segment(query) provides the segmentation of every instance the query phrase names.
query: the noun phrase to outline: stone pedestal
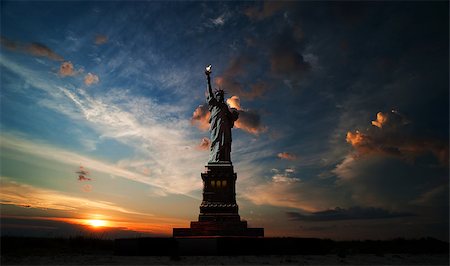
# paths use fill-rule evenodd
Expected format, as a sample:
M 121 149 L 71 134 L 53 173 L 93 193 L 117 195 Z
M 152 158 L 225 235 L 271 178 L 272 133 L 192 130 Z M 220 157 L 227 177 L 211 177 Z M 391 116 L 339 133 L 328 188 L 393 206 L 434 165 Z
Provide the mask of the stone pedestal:
M 238 211 L 238 206 L 236 202 L 236 198 L 235 187 L 237 176 L 234 172 L 233 167 L 231 162 L 221 162 L 217 163 L 208 163 L 205 172 L 201 174 L 203 182 L 203 200 L 200 206 L 200 212 L 198 221 L 192 221 L 189 228 L 173 228 L 173 237 L 206 236 L 245 236 L 260 237 L 264 236 L 264 228 L 247 228 L 247 221 L 241 221 Z

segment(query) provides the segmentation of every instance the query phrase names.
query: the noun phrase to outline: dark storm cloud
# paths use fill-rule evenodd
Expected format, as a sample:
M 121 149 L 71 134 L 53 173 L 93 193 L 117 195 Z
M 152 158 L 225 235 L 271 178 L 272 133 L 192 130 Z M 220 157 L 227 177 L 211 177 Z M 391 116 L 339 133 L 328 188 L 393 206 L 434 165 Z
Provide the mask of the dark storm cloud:
M 236 128 L 239 128 L 249 133 L 257 135 L 267 130 L 267 128 L 261 124 L 261 118 L 259 113 L 253 110 L 239 110 L 239 117 L 237 121 L 235 123 Z
M 415 136 L 414 132 L 408 126 L 411 122 L 401 115 L 396 111 L 382 112 L 377 113 L 376 119 L 371 122 L 373 126 L 364 131 L 347 132 L 346 141 L 352 145 L 358 156 L 373 153 L 378 153 L 400 157 L 406 160 L 412 160 L 419 156 L 429 153 L 433 155 L 440 163 L 444 165 L 448 164 L 449 157 L 448 150 L 448 141 L 430 138 L 422 138 Z
M 327 210 L 315 212 L 308 214 L 304 214 L 297 212 L 287 212 L 287 214 L 292 220 L 299 221 L 311 221 L 315 222 L 326 221 L 353 220 L 381 219 L 394 218 L 402 217 L 415 216 L 414 214 L 405 212 L 394 212 L 388 211 L 384 209 L 372 207 L 361 207 L 355 206 L 347 209 L 338 207 L 334 209 Z
M 2 36 L 1 39 L 1 45 L 8 49 L 9 50 L 13 51 L 26 53 L 30 54 L 34 56 L 42 57 L 46 57 L 52 60 L 58 61 L 62 61 L 65 59 L 64 58 L 56 53 L 51 49 L 45 45 L 40 43 L 35 42 L 27 44 L 14 41 Z
M 271 48 L 270 60 L 271 70 L 274 75 L 281 77 L 285 77 L 297 80 L 303 77 L 311 68 L 310 62 L 306 62 L 302 54 L 302 45 L 297 32 L 296 33 L 296 28 L 291 27 L 285 29 L 280 35 L 276 36 Z
M 256 59 L 250 56 L 246 55 L 239 55 L 231 59 L 227 67 L 223 73 L 214 79 L 216 86 L 224 90 L 233 95 L 236 95 L 242 98 L 249 99 L 249 100 L 260 97 L 264 94 L 264 92 L 271 86 L 265 81 L 247 82 L 241 78 L 249 75 L 250 73 L 249 69 L 254 65 L 258 63 Z

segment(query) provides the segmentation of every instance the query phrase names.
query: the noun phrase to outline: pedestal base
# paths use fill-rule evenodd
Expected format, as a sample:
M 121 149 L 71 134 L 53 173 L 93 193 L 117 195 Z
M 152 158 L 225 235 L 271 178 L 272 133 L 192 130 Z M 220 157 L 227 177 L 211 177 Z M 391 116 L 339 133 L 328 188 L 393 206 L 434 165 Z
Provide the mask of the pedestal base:
M 238 207 L 235 196 L 235 185 L 237 176 L 233 169 L 231 162 L 219 162 L 215 163 L 208 163 L 205 172 L 201 174 L 203 182 L 203 199 L 200 208 L 200 212 L 198 221 L 192 221 L 190 228 L 173 228 L 173 237 L 213 236 L 233 236 L 260 237 L 264 236 L 264 228 L 247 228 L 247 221 L 241 221 L 238 211 Z

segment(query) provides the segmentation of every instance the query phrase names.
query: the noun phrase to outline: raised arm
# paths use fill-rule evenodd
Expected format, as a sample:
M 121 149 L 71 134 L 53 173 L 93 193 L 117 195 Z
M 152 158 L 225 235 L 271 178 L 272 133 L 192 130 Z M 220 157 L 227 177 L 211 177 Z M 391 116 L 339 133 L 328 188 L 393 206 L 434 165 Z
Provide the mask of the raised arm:
M 211 65 L 207 66 L 209 67 L 206 67 L 205 73 L 207 77 L 207 85 L 209 96 L 210 98 L 214 98 L 214 95 L 212 90 L 210 77 L 211 71 Z

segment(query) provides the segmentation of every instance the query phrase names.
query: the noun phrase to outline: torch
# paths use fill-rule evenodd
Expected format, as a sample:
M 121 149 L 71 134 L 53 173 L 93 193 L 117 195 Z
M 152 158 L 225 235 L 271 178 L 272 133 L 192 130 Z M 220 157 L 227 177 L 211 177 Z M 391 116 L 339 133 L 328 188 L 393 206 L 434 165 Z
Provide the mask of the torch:
M 212 69 L 211 71 L 212 67 L 211 64 L 207 66 L 205 70 L 205 74 L 208 76 L 212 73 Z

